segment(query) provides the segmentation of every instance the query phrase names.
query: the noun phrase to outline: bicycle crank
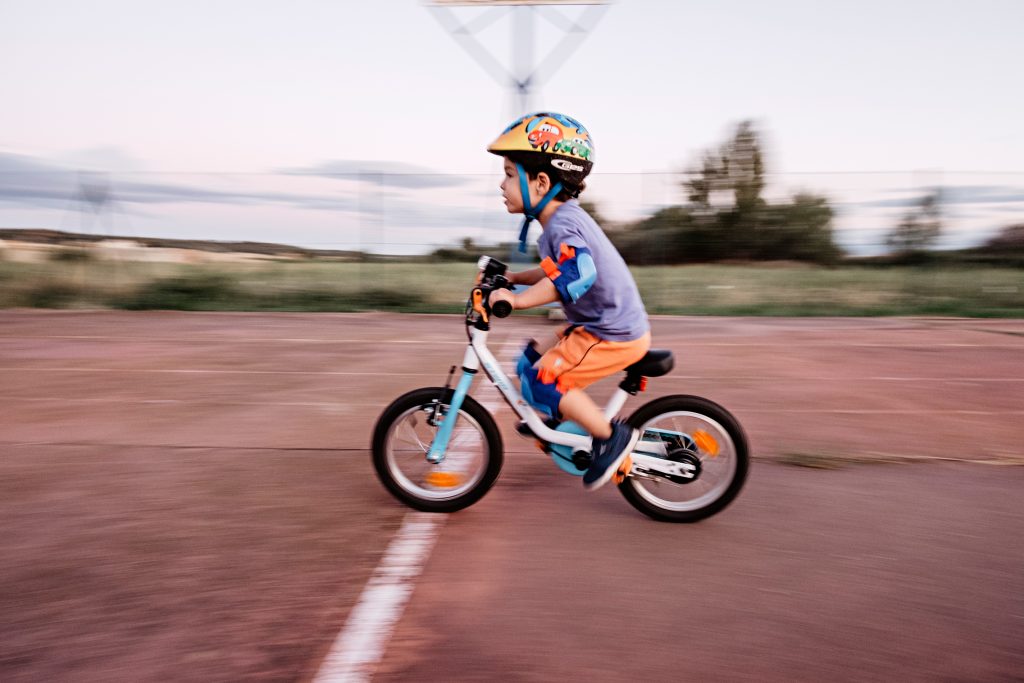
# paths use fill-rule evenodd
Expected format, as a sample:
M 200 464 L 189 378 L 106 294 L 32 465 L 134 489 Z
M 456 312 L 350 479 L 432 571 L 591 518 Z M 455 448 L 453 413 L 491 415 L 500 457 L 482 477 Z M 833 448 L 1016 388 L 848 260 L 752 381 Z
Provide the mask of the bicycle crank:
M 666 479 L 678 484 L 687 484 L 697 479 L 701 471 L 701 463 L 698 457 L 689 453 L 673 453 L 673 460 L 653 456 L 638 452 L 633 452 L 627 462 L 631 461 L 629 476 L 635 476 L 656 479 Z

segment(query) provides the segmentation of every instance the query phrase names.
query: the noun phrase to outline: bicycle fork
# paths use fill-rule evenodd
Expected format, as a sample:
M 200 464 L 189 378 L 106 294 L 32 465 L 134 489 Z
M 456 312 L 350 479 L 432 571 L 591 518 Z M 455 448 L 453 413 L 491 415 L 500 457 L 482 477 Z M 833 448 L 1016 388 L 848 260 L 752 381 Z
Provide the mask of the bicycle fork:
M 478 371 L 479 361 L 471 346 L 466 352 L 463 362 L 462 369 L 463 373 L 455 389 L 445 414 L 435 417 L 439 422 L 439 426 L 426 457 L 427 461 L 433 464 L 439 464 L 444 461 L 448 446 L 464 400 Z M 437 411 L 441 411 L 444 405 L 443 400 L 438 402 Z

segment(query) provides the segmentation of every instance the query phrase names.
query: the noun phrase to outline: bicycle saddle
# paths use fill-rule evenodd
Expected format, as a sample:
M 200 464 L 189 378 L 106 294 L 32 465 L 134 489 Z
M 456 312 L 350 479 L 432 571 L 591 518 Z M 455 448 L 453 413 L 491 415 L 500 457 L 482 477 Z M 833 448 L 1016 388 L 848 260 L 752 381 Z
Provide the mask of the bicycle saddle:
M 674 357 L 672 351 L 667 349 L 650 349 L 643 358 L 626 368 L 625 371 L 629 376 L 641 377 L 659 377 L 667 374 L 674 368 Z

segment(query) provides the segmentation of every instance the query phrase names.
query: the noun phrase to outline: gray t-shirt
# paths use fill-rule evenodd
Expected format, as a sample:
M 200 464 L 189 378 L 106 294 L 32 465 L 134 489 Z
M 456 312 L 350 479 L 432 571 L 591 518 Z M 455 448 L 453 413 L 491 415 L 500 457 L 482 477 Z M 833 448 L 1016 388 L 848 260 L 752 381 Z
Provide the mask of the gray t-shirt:
M 539 254 L 542 260 L 548 257 L 557 265 L 564 246 L 577 250 L 583 248 L 588 249 L 595 265 L 597 276 L 592 286 L 574 303 L 570 300 L 563 300 L 562 304 L 569 322 L 581 326 L 599 338 L 611 341 L 631 341 L 644 335 L 649 329 L 649 321 L 636 284 L 624 260 L 598 225 L 576 200 L 570 200 L 559 207 L 550 219 L 538 241 Z

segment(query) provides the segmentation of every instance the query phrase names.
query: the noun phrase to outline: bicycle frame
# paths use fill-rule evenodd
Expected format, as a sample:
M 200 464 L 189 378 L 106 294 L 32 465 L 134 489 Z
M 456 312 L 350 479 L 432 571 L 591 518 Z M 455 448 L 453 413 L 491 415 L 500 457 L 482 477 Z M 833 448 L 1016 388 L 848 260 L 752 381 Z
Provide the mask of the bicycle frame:
M 501 368 L 499 363 L 487 346 L 488 331 L 470 327 L 470 342 L 464 356 L 462 367 L 463 373 L 452 397 L 447 415 L 456 416 L 481 366 L 488 377 L 517 415 L 524 420 L 536 436 L 545 442 L 567 446 L 574 450 L 590 451 L 592 443 L 591 436 L 558 431 L 547 426 L 530 405 L 525 401 L 520 392 Z M 439 463 L 443 461 L 455 421 L 444 419 L 441 424 L 427 455 L 428 462 Z M 610 420 L 621 410 L 629 395 L 625 390 L 618 388 L 604 409 L 604 415 Z

